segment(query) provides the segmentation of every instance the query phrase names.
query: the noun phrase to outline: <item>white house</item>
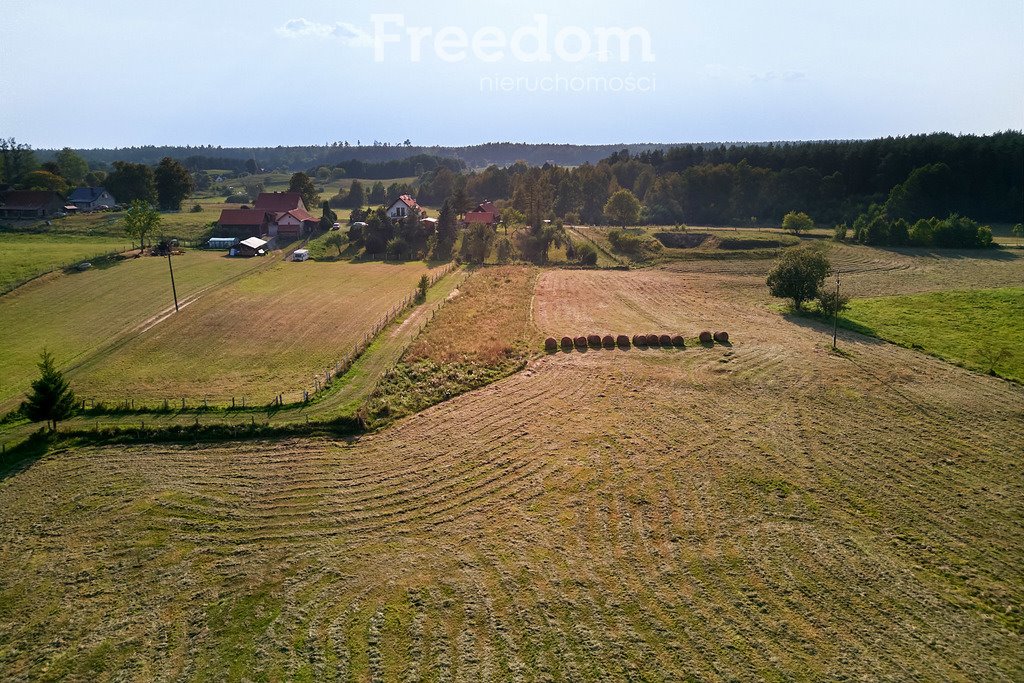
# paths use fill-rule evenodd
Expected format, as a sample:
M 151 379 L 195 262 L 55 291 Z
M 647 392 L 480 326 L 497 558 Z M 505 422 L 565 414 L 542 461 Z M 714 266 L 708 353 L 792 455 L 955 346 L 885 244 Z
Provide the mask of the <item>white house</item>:
M 419 212 L 420 208 L 415 199 L 407 195 L 401 195 L 387 210 L 387 214 L 392 220 L 405 218 L 413 208 Z
M 109 208 L 115 206 L 117 200 L 107 191 L 101 187 L 81 187 L 75 189 L 68 198 L 68 204 L 73 205 L 82 211 L 89 211 L 104 208 Z

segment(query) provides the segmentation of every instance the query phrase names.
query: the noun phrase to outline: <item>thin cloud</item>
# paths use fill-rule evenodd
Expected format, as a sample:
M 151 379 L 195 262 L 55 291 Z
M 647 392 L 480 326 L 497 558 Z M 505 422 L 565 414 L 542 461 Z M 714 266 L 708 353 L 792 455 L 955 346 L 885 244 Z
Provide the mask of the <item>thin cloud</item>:
M 302 17 L 289 20 L 275 30 L 280 35 L 287 38 L 316 38 L 337 40 L 345 45 L 362 47 L 372 45 L 372 40 L 369 34 L 362 29 L 348 22 L 322 23 L 310 21 Z

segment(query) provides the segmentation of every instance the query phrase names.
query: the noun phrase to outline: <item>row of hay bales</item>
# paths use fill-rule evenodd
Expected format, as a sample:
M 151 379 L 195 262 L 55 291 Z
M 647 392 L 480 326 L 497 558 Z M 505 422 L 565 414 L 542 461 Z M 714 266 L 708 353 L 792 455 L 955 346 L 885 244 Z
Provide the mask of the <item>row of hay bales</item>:
M 679 334 L 672 335 L 666 334 L 634 334 L 631 339 L 628 335 L 621 334 L 616 336 L 591 334 L 586 336 L 563 336 L 560 341 L 553 337 L 548 337 L 545 341 L 545 349 L 550 352 L 557 351 L 560 347 L 564 352 L 572 349 L 628 347 L 632 346 L 643 347 L 685 347 L 684 337 Z M 730 340 L 727 332 L 721 331 L 715 332 L 703 331 L 697 336 L 702 344 L 726 343 Z

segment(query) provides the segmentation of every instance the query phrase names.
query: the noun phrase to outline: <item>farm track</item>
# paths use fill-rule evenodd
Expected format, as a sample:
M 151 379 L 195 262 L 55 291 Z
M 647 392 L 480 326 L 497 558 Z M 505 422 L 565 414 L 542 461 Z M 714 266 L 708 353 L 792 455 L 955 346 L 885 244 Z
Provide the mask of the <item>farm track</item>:
M 13 680 L 75 672 L 106 646 L 104 666 L 125 678 L 234 678 L 257 669 L 269 678 L 333 680 L 492 680 L 873 679 L 1014 680 L 1024 676 L 1024 559 L 1022 549 L 1024 390 L 873 339 L 841 333 L 849 358 L 831 355 L 827 330 L 789 322 L 770 310 L 753 276 L 730 273 L 547 271 L 540 278 L 534 314 L 541 331 L 697 330 L 722 325 L 734 335 L 732 348 L 571 352 L 546 355 L 512 377 L 430 408 L 383 431 L 350 441 L 292 440 L 219 445 L 76 449 L 53 453 L 0 483 L 0 621 L 0 666 Z

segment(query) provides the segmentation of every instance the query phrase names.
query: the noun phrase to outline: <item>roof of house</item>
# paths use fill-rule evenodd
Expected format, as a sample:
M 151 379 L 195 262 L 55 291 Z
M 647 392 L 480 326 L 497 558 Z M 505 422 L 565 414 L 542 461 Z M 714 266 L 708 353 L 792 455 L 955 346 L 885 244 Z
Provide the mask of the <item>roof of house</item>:
M 238 244 L 243 245 L 253 249 L 258 249 L 264 247 L 268 242 L 259 238 L 255 237 L 251 237 L 243 240 Z
M 0 204 L 8 209 L 42 209 L 55 200 L 63 204 L 63 201 L 58 193 L 51 191 L 23 190 L 10 190 L 0 196 Z
M 408 208 L 419 208 L 419 207 L 415 199 L 409 195 L 405 194 L 399 197 L 391 206 L 394 206 L 400 202 L 405 204 Z
M 280 213 L 276 216 L 276 220 L 280 221 L 284 216 L 289 215 L 301 222 L 312 221 L 316 222 L 318 220 L 304 209 L 299 208 Z
M 477 210 L 491 212 L 497 214 L 498 210 L 496 206 L 491 202 L 487 200 L 478 205 Z
M 247 226 L 262 225 L 267 219 L 267 211 L 259 209 L 223 209 L 218 222 L 223 226 Z
M 304 208 L 300 194 L 296 192 L 261 192 L 253 205 L 255 209 L 261 209 L 276 212 L 285 212 L 302 207 Z
M 465 223 L 492 223 L 497 221 L 497 215 L 495 212 L 487 211 L 469 211 L 464 216 Z
M 101 187 L 79 187 L 72 191 L 68 198 L 68 202 L 92 202 L 99 198 L 105 191 L 105 189 Z

